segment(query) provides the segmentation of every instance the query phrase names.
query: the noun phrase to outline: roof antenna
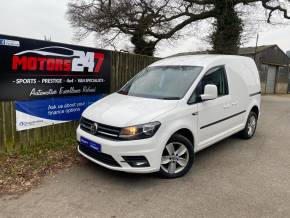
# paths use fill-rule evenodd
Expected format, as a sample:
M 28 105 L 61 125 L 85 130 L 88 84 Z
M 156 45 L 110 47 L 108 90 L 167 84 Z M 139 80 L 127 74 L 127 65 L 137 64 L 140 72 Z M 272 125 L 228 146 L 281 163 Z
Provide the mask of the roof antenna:
M 254 57 L 255 62 L 256 60 L 256 56 L 258 43 L 259 37 L 259 33 L 257 33 L 256 42 L 255 50 Z

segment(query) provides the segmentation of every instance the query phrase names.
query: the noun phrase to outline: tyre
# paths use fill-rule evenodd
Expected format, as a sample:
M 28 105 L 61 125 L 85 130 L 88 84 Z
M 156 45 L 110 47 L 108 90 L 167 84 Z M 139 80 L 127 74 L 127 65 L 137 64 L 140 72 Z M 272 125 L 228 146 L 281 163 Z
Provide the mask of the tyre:
M 178 134 L 174 134 L 168 142 L 163 151 L 161 159 L 161 164 L 160 168 L 159 175 L 164 178 L 176 178 L 180 177 L 184 175 L 189 171 L 192 166 L 194 157 L 194 152 L 193 145 L 187 138 L 183 136 Z
M 245 139 L 249 139 L 253 137 L 255 133 L 257 125 L 257 114 L 252 111 L 249 114 L 245 128 L 239 133 L 240 136 Z

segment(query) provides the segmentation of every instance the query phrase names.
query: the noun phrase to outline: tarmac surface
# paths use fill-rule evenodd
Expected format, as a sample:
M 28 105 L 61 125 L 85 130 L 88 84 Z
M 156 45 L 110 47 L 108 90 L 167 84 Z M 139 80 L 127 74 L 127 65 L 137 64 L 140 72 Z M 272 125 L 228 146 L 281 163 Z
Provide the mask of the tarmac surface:
M 41 185 L 30 191 L 16 198 L 12 196 L 5 196 L 0 199 L 0 217 L 133 217 L 264 217 L 290 217 L 290 97 L 280 96 L 264 96 L 262 102 L 262 111 L 255 137 L 250 140 L 243 140 L 233 136 L 218 143 L 196 154 L 196 158 L 192 169 L 186 176 L 178 179 L 170 180 L 161 179 L 153 175 L 147 175 L 129 174 L 111 171 L 98 166 L 90 162 L 74 167 L 69 170 L 63 170 L 53 177 L 47 177 Z

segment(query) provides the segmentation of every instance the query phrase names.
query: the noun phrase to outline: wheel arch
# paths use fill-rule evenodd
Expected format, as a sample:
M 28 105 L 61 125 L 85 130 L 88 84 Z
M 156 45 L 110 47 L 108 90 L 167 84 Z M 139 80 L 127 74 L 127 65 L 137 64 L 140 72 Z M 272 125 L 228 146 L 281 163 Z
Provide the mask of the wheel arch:
M 260 110 L 260 106 L 259 102 L 255 101 L 253 101 L 252 104 L 249 105 L 244 118 L 244 125 L 246 125 L 247 120 L 250 113 L 250 112 L 254 111 L 257 115 L 257 119 L 258 121 L 261 113 Z
M 252 99 L 251 100 L 247 108 L 247 115 L 246 120 L 248 116 L 251 111 L 254 111 L 256 113 L 258 118 L 260 117 L 261 111 L 261 101 L 260 97 L 258 98 L 259 97 Z
M 180 129 L 176 131 L 172 134 L 171 135 L 169 139 L 170 141 L 170 139 L 174 134 L 178 134 L 184 136 L 186 138 L 192 143 L 194 149 L 194 147 L 195 141 L 194 136 L 191 130 L 187 128 L 180 128 Z
M 259 117 L 260 111 L 258 106 L 257 105 L 253 105 L 250 111 L 254 112 L 255 114 L 256 112 L 257 117 Z

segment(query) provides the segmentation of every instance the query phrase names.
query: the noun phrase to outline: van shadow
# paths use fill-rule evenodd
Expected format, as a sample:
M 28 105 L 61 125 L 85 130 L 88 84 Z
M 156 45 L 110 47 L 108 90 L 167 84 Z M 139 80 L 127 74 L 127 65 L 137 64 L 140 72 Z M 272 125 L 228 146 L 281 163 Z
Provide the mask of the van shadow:
M 200 162 L 208 161 L 209 158 L 212 158 L 212 155 L 215 155 L 215 157 L 219 157 L 220 155 L 221 159 L 225 153 L 230 152 L 232 151 L 230 150 L 234 150 L 234 146 L 240 145 L 244 140 L 239 137 L 238 135 L 233 135 L 218 142 L 200 151 L 195 154 L 195 163 Z

